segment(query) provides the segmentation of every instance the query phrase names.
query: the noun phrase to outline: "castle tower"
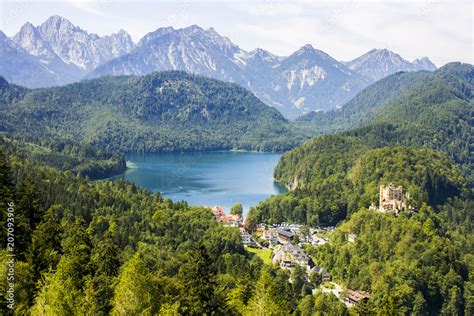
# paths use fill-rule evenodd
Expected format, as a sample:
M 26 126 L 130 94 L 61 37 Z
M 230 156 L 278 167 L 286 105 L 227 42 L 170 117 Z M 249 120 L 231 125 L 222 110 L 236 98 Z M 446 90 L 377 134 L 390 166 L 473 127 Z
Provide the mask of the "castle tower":
M 406 198 L 403 192 L 403 186 L 395 186 L 392 182 L 388 186 L 380 185 L 379 200 L 379 211 L 392 211 L 397 214 L 405 208 Z

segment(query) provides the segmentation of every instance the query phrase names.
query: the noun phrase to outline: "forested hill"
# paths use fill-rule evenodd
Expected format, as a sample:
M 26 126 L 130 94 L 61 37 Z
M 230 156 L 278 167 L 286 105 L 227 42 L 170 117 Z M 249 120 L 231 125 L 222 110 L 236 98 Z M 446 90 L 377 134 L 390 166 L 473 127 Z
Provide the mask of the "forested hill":
M 259 222 L 277 223 L 296 222 L 313 226 L 337 225 L 336 230 L 329 235 L 329 243 L 318 247 L 307 246 L 306 250 L 315 259 L 315 263 L 328 269 L 334 281 L 344 287 L 368 292 L 371 296 L 367 303 L 359 305 L 359 315 L 474 315 L 473 251 L 474 229 L 472 219 L 474 215 L 473 180 L 473 119 L 474 105 L 472 99 L 474 73 L 472 66 L 455 63 L 446 66 L 432 74 L 397 74 L 386 80 L 395 80 L 394 91 L 380 91 L 374 94 L 365 91 L 366 96 L 372 95 L 372 101 L 354 100 L 361 110 L 369 105 L 368 120 L 355 111 L 347 117 L 364 121 L 363 127 L 329 135 L 321 135 L 284 154 L 276 167 L 275 177 L 293 189 L 288 193 L 270 198 L 249 211 L 246 219 L 248 228 Z M 380 184 L 400 184 L 409 195 L 409 202 L 416 211 L 402 212 L 399 216 L 368 210 L 372 202 L 378 202 Z M 390 88 L 390 83 L 381 81 L 374 86 Z M 378 102 L 387 96 L 390 102 Z
M 474 105 L 473 100 L 473 89 L 474 67 L 468 64 L 451 63 L 432 73 L 399 73 L 382 80 L 363 91 L 342 110 L 337 115 L 338 125 L 343 126 L 363 126 L 338 135 L 343 138 L 352 140 L 360 143 L 362 147 L 371 148 L 392 145 L 400 145 L 432 148 L 444 151 L 458 163 L 462 166 L 465 173 L 472 179 L 473 171 L 473 138 L 472 134 Z M 312 174 L 302 166 L 323 147 L 321 143 L 332 142 L 326 137 L 317 137 L 300 148 L 296 149 L 284 156 L 274 174 L 286 184 L 292 183 L 296 178 L 302 180 L 303 174 Z M 310 164 L 309 169 L 313 168 Z
M 311 112 L 297 119 L 297 124 L 314 133 L 330 133 L 360 127 L 372 123 L 373 119 L 386 114 L 386 110 L 393 108 L 397 113 L 403 110 L 403 106 L 411 107 L 411 102 L 421 101 L 420 96 L 427 96 L 431 99 L 424 103 L 430 105 L 440 104 L 453 99 L 468 101 L 472 99 L 473 67 L 469 64 L 455 63 L 448 64 L 433 72 L 424 71 L 412 72 L 399 72 L 380 80 L 364 89 L 355 97 L 338 110 L 324 113 L 320 112 Z
M 216 222 L 209 208 L 188 206 L 186 202 L 175 203 L 157 193 L 153 194 L 124 181 L 90 181 L 30 159 L 17 156 L 15 150 L 7 149 L 0 143 L 0 207 L 14 209 L 15 265 L 15 309 L 13 313 L 7 306 L 7 266 L 0 267 L 0 287 L 5 290 L 0 295 L 0 315 L 257 315 L 290 315 L 294 313 L 303 297 L 310 298 L 314 284 L 309 284 L 305 269 L 283 270 L 266 264 L 259 257 L 245 251 L 238 228 L 224 226 Z M 345 305 L 320 292 L 315 308 L 324 308 L 342 315 L 346 310 Z M 0 213 L 0 229 L 5 237 L 10 217 L 6 211 Z M 5 262 L 11 254 L 5 244 L 0 251 L 0 258 Z M 326 307 L 328 299 L 334 307 Z
M 472 138 L 474 104 L 472 100 L 472 79 L 474 74 L 472 65 L 459 64 L 450 64 L 431 75 L 422 75 L 423 78 L 407 91 L 398 93 L 395 102 L 377 113 L 376 117 L 366 126 L 346 132 L 341 132 L 334 135 L 322 135 L 284 154 L 275 169 L 274 177 L 294 190 L 282 196 L 273 197 L 257 208 L 255 214 L 260 220 L 281 221 L 288 220 L 301 222 L 313 225 L 324 224 L 334 224 L 362 207 L 367 207 L 377 199 L 377 192 L 374 188 L 382 181 L 393 181 L 416 186 L 413 190 L 424 193 L 419 195 L 418 204 L 427 203 L 435 207 L 445 202 L 440 200 L 434 201 L 432 197 L 449 193 L 450 197 L 458 196 L 466 185 L 473 184 L 473 136 Z M 356 167 L 364 165 L 357 162 L 364 157 L 371 157 L 365 162 L 365 168 L 375 167 L 361 179 L 352 178 Z
M 49 138 L 60 136 L 78 143 L 87 143 L 107 150 L 136 151 L 208 150 L 221 149 L 285 150 L 299 143 L 301 139 L 277 110 L 265 105 L 252 94 L 240 86 L 182 72 L 163 72 L 140 77 L 131 76 L 107 77 L 51 88 L 28 90 L 7 84 L 2 79 L 0 119 L 0 125 L 3 130 L 16 139 Z

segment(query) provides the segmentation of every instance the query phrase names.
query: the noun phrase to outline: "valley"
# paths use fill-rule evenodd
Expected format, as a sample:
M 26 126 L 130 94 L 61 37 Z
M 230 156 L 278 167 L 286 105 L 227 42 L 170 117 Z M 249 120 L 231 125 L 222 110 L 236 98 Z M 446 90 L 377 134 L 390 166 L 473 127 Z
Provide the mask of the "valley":
M 60 314 L 64 300 L 76 312 L 82 309 L 68 295 L 53 300 L 57 288 L 88 298 L 84 286 L 109 293 L 90 307 L 100 311 L 122 310 L 132 314 L 146 307 L 162 311 L 170 307 L 166 297 L 133 303 L 129 297 L 167 285 L 164 292 L 179 298 L 179 309 L 203 310 L 192 302 L 205 286 L 213 293 L 228 291 L 225 297 L 213 297 L 213 308 L 251 314 L 267 311 L 313 311 L 319 309 L 345 314 L 348 310 L 362 314 L 381 309 L 430 312 L 465 310 L 468 315 L 472 281 L 462 272 L 469 269 L 472 233 L 472 89 L 474 70 L 471 64 L 450 63 L 436 71 L 394 74 L 368 87 L 338 111 L 304 119 L 305 124 L 322 129 L 311 133 L 329 133 L 304 142 L 308 132 L 236 85 L 178 72 L 155 73 L 144 77 L 121 77 L 96 79 L 62 87 L 31 90 L 2 81 L 2 162 L 2 200 L 14 198 L 19 210 L 31 210 L 20 218 L 18 262 L 31 264 L 34 270 L 21 272 L 26 281 L 45 275 L 45 283 L 24 301 L 25 306 L 43 314 L 44 302 Z M 380 186 L 393 184 L 405 192 L 396 212 L 376 210 Z M 235 221 L 236 214 L 219 221 L 209 206 L 218 205 L 230 213 L 241 202 L 246 218 Z M 70 281 L 63 278 L 83 265 L 81 259 L 98 268 L 99 274 L 83 270 L 81 278 Z M 48 252 L 63 250 L 65 254 L 45 259 L 31 247 L 42 239 Z M 216 149 L 286 150 L 282 155 L 268 152 L 210 151 Z M 253 290 L 251 298 L 232 298 L 233 292 Z M 129 294 L 129 277 L 142 277 Z M 69 234 L 61 246 L 54 237 L 58 234 Z M 114 175 L 115 181 L 90 181 L 84 178 L 101 179 Z M 158 264 L 163 269 L 157 277 L 149 276 Z M 449 299 L 458 294 L 466 307 Z M 307 233 L 328 226 L 333 228 L 313 234 Z M 289 187 L 289 192 L 275 183 L 272 178 Z M 24 291 L 32 285 L 25 283 L 17 291 Z M 459 259 L 453 266 L 451 256 Z M 107 257 L 99 255 L 106 248 Z
M 6 265 L 0 266 L 0 288 L 13 290 L 0 293 L 0 314 L 41 315 L 474 315 L 474 99 L 474 65 L 453 61 L 438 68 L 426 57 L 411 62 L 386 49 L 374 49 L 350 61 L 339 61 L 309 44 L 284 57 L 259 48 L 248 52 L 214 30 L 194 25 L 182 28 L 163 27 L 146 34 L 136 44 L 125 30 L 109 35 L 91 34 L 56 14 L 37 26 L 27 22 L 16 35 L 9 37 L 0 32 L 0 231 L 10 245 L 0 247 L 1 260 L 14 260 L 14 272 Z

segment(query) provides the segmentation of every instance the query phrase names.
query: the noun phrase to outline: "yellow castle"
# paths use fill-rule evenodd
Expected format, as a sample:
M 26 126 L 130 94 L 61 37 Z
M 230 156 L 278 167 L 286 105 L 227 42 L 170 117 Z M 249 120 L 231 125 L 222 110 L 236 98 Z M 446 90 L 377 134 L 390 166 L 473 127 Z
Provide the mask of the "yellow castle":
M 403 186 L 395 186 L 392 182 L 388 186 L 380 185 L 379 202 L 379 206 L 377 210 L 383 212 L 393 212 L 397 215 L 399 212 L 407 209 L 407 200 L 409 197 L 408 192 L 406 195 L 403 191 Z M 372 204 L 371 209 L 376 209 L 374 204 Z

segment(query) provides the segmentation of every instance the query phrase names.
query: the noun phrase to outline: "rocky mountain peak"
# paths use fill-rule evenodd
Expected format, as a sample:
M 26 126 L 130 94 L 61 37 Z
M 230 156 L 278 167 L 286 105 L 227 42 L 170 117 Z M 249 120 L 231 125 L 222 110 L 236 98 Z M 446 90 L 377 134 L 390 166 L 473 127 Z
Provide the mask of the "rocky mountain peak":
M 67 19 L 58 15 L 53 15 L 44 22 L 41 24 L 40 29 L 44 31 L 54 31 L 52 30 L 63 32 L 68 31 L 81 30 L 73 24 Z
M 149 42 L 154 40 L 166 34 L 168 34 L 174 32 L 175 30 L 174 28 L 170 26 L 171 27 L 162 27 L 152 32 L 147 33 L 146 35 L 142 37 L 142 38 L 137 45 L 139 47 L 144 45 Z
M 420 70 L 427 70 L 432 71 L 437 69 L 436 64 L 435 66 L 428 57 L 423 57 L 419 59 L 415 59 L 412 63 L 417 66 Z
M 396 72 L 401 71 L 432 70 L 437 69 L 429 60 L 427 61 L 422 59 L 416 60 L 412 63 L 402 57 L 398 54 L 391 51 L 385 48 L 386 49 L 373 49 L 357 58 L 351 61 L 346 63 L 348 67 L 371 81 L 376 81 Z
M 316 49 L 310 44 L 306 44 L 303 46 L 294 53 L 297 54 L 312 53 L 316 52 Z
M 54 58 L 55 54 L 48 43 L 43 39 L 40 33 L 37 28 L 32 25 L 32 24 L 28 22 L 23 25 L 18 33 L 12 39 L 15 44 L 19 46 L 25 50 L 29 53 L 35 56 L 40 56 L 48 58 Z
M 55 53 L 66 63 L 75 65 L 86 71 L 90 71 L 99 65 L 111 59 L 122 55 L 131 51 L 135 46 L 127 32 L 122 30 L 115 34 L 102 37 L 96 34 L 90 33 L 74 25 L 68 20 L 58 15 L 54 15 L 49 18 L 37 28 L 41 36 L 50 46 Z

